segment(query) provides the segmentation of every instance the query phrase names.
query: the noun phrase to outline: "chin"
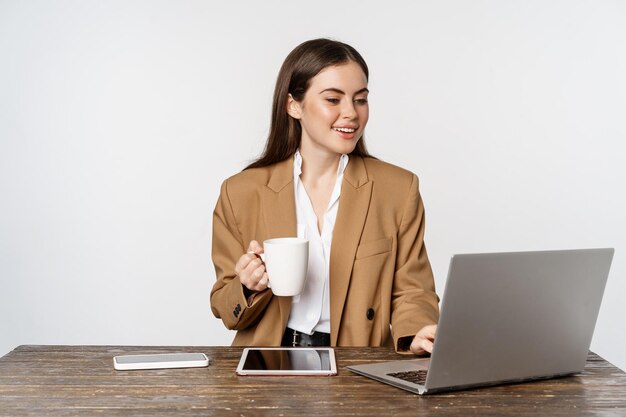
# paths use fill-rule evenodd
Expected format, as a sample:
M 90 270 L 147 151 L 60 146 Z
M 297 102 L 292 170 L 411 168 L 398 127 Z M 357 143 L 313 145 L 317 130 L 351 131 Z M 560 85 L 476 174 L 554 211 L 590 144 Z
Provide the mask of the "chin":
M 346 141 L 338 146 L 337 147 L 336 152 L 340 154 L 349 154 L 354 151 L 358 142 L 358 140 L 353 142 L 351 141 Z

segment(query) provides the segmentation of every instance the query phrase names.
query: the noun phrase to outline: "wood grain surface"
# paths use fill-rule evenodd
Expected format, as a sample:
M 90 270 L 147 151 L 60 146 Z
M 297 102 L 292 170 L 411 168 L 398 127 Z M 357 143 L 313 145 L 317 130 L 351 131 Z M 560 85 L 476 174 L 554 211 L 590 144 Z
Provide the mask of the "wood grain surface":
M 626 416 L 626 374 L 591 352 L 586 367 L 581 374 L 563 378 L 519 384 L 469 390 L 421 397 L 352 373 L 344 366 L 355 364 L 404 358 L 385 348 L 336 348 L 338 375 L 330 377 L 278 377 L 236 376 L 235 371 L 242 349 L 227 347 L 132 347 L 110 346 L 20 346 L 0 359 L 0 416 L 172 416 L 415 416 L 419 415 L 440 416 Z M 170 352 L 204 352 L 210 359 L 209 368 L 127 371 L 114 371 L 112 360 L 114 355 Z

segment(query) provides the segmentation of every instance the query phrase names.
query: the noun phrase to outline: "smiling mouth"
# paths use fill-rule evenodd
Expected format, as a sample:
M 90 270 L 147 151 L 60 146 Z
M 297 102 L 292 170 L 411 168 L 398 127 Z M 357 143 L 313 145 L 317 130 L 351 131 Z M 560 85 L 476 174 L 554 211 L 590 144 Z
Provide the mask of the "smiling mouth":
M 334 130 L 345 133 L 353 133 L 357 130 L 353 128 L 346 128 L 336 127 L 338 128 L 333 128 Z

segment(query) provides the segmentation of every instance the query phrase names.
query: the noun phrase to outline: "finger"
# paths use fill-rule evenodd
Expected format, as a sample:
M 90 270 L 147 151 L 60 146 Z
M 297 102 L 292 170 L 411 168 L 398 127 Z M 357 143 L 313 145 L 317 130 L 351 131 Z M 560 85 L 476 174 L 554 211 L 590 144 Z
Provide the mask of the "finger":
M 410 347 L 410 351 L 415 354 L 419 355 L 427 353 L 432 353 L 433 347 L 433 342 L 422 338 L 416 337 L 413 341 Z
M 240 276 L 245 273 L 244 271 L 249 267 L 252 262 L 258 259 L 259 259 L 256 255 L 248 253 L 245 254 L 240 257 L 235 266 L 235 274 L 239 275 Z
M 252 273 L 252 277 L 255 279 L 257 283 L 261 280 L 265 271 L 265 267 L 262 265 L 253 270 Z
M 240 278 L 244 284 L 244 285 L 248 284 L 248 288 L 256 290 L 257 285 L 262 278 L 265 271 L 265 266 L 256 264 L 258 265 L 253 268 L 248 269 L 244 272 Z
M 409 350 L 413 353 L 418 355 L 426 353 L 425 352 L 425 351 L 421 346 L 421 340 L 420 338 L 416 336 L 413 340 L 410 346 Z
M 263 248 L 256 240 L 252 240 L 249 245 L 247 251 L 249 253 L 258 254 L 256 255 L 263 253 Z
M 264 272 L 261 278 L 256 286 L 256 291 L 262 291 L 269 287 L 268 286 L 269 279 L 267 273 Z
M 421 342 L 421 347 L 425 352 L 432 353 L 433 348 L 434 344 L 429 340 L 423 339 Z
M 243 271 L 242 270 L 242 275 L 246 277 L 251 277 L 256 278 L 256 282 L 261 278 L 262 274 L 265 270 L 265 268 L 261 260 L 256 258 L 251 260 Z

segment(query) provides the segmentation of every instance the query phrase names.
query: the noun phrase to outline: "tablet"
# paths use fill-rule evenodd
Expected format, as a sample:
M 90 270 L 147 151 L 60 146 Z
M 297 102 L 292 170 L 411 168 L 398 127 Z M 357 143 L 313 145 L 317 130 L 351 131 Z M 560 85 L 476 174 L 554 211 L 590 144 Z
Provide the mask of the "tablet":
M 333 348 L 321 347 L 301 348 L 276 347 L 274 348 L 245 348 L 236 371 L 237 375 L 337 375 L 335 355 Z

